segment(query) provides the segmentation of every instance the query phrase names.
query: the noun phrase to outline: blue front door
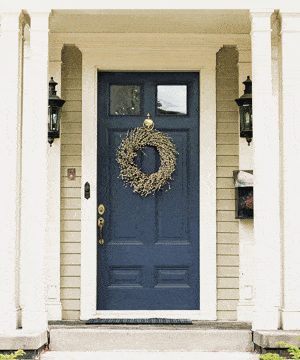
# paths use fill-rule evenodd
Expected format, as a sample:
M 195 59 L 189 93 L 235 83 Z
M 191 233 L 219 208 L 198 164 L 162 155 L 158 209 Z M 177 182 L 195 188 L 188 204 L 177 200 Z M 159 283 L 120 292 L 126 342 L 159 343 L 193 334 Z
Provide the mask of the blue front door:
M 199 310 L 199 183 L 199 73 L 127 72 L 98 73 L 98 172 L 97 176 L 98 206 L 104 205 L 97 216 L 105 221 L 102 229 L 103 245 L 98 242 L 97 253 L 98 264 L 97 273 L 97 310 Z M 119 177 L 120 170 L 116 161 L 117 149 L 129 130 L 141 126 L 148 113 L 154 121 L 156 129 L 169 135 L 172 139 L 178 152 L 176 169 L 172 181 L 156 194 L 143 197 L 138 193 L 134 193 L 132 188 L 126 187 Z M 155 148 L 149 147 L 138 152 L 137 164 L 144 173 L 156 172 L 160 165 L 160 157 Z M 100 238 L 100 227 L 98 227 L 98 241 Z

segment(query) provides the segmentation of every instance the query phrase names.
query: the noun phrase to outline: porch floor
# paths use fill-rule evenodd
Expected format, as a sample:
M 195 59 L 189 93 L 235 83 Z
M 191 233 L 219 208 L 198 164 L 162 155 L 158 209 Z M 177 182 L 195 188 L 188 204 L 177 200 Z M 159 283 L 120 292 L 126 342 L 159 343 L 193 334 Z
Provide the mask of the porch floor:
M 253 350 L 251 324 L 247 323 L 214 321 L 193 321 L 192 325 L 126 325 L 122 324 L 114 325 L 86 325 L 84 321 L 57 321 L 53 322 L 49 322 L 50 341 L 49 348 L 52 351 L 72 351 L 76 352 L 87 351 L 99 351 L 103 352 L 116 351 L 137 351 L 180 352 L 189 351 L 187 352 L 200 351 L 211 352 L 222 351 L 249 352 Z
M 170 324 L 166 325 L 149 325 L 151 324 L 143 325 L 132 325 L 124 324 L 110 325 L 102 324 L 90 325 L 86 325 L 86 320 L 79 320 L 75 321 L 69 320 L 60 320 L 56 321 L 48 321 L 49 329 L 60 328 L 64 327 L 66 328 L 70 328 L 74 327 L 79 328 L 106 327 L 111 328 L 124 328 L 128 329 L 130 328 L 134 329 L 143 328 L 151 328 L 149 327 L 158 328 L 167 328 L 196 329 L 194 328 L 202 329 L 236 330 L 251 330 L 252 326 L 250 322 L 224 321 L 208 321 L 204 320 L 200 321 L 192 321 L 191 325 Z

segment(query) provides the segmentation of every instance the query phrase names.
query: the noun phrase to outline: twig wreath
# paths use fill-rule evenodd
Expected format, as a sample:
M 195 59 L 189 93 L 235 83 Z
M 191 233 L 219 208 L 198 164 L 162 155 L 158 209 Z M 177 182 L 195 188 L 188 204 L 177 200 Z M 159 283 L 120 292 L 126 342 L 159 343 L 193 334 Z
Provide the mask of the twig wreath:
M 162 132 L 153 129 L 153 121 L 152 123 L 152 127 L 142 127 L 133 129 L 128 132 L 126 138 L 122 140 L 117 152 L 116 160 L 121 170 L 119 176 L 126 184 L 133 188 L 133 192 L 137 192 L 142 196 L 147 196 L 160 190 L 171 179 L 176 166 L 176 157 L 178 153 L 170 137 Z M 137 166 L 135 161 L 137 156 L 138 151 L 148 146 L 156 148 L 160 156 L 161 165 L 157 172 L 148 174 L 141 171 Z M 151 120 L 149 114 L 148 116 L 149 120 Z

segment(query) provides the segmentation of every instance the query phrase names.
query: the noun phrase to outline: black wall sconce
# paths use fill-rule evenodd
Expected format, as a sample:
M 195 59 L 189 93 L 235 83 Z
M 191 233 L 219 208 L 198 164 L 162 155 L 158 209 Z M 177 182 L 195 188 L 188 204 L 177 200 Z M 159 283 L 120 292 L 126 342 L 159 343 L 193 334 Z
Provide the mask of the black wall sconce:
M 49 89 L 48 112 L 48 141 L 51 147 L 55 138 L 59 138 L 60 136 L 60 125 L 61 109 L 65 102 L 66 101 L 61 99 L 56 95 L 56 91 L 55 88 L 57 84 L 53 79 L 53 77 L 51 77 L 51 79 L 49 83 Z
M 247 76 L 247 79 L 243 83 L 245 86 L 244 94 L 238 99 L 235 100 L 239 107 L 240 117 L 240 137 L 245 137 L 249 146 L 253 136 L 252 131 L 252 81 L 250 80 L 250 76 Z

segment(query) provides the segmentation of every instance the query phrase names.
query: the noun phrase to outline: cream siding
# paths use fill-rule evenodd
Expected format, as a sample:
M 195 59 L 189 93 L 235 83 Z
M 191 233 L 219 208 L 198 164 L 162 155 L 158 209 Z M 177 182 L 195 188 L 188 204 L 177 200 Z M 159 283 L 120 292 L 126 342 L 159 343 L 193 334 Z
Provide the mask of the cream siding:
M 220 320 L 237 320 L 237 308 L 239 296 L 239 228 L 238 220 L 235 219 L 235 193 L 232 172 L 238 169 L 239 159 L 238 114 L 238 110 L 234 101 L 238 96 L 238 67 L 237 69 L 238 55 L 237 50 L 233 47 L 224 47 L 217 54 L 217 152 L 217 258 L 217 318 Z
M 75 320 L 80 318 L 80 293 L 81 235 L 81 155 L 82 133 L 82 103 L 81 99 L 82 75 L 82 59 L 81 52 L 74 46 L 64 46 L 62 53 L 62 97 L 66 102 L 63 108 L 61 124 L 61 286 L 62 318 L 66 320 Z M 76 172 L 76 176 L 75 180 L 69 180 L 67 176 L 67 168 L 75 168 Z

